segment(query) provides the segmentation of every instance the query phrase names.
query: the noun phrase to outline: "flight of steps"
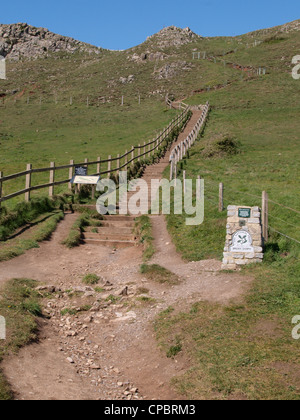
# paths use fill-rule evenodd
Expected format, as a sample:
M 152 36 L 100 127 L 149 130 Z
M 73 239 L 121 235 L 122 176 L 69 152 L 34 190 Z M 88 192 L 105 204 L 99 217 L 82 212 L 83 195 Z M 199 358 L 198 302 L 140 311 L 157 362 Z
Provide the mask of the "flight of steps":
M 132 231 L 134 231 L 135 219 L 139 215 L 111 215 L 109 216 L 105 216 L 101 227 L 98 227 L 98 233 L 91 232 L 96 228 L 88 228 L 84 234 L 84 241 L 88 244 L 107 246 L 117 249 L 136 245 L 137 239 Z M 163 172 L 169 164 L 170 152 L 168 152 L 165 157 L 161 159 L 159 163 L 148 166 L 145 170 L 142 180 L 147 182 L 148 186 L 148 197 L 144 197 L 148 202 L 148 208 L 151 209 L 151 180 L 156 179 L 161 180 L 163 177 Z M 193 114 L 184 131 L 179 136 L 177 142 L 172 145 L 172 148 L 186 139 L 193 129 L 196 123 L 200 117 L 202 112 L 201 110 L 194 110 Z M 136 190 L 131 192 L 128 192 L 127 201 L 128 202 L 132 196 L 136 194 Z M 137 179 L 135 185 L 137 188 L 142 181 Z M 121 198 L 120 205 L 123 203 Z
M 91 227 L 87 228 L 84 234 L 84 242 L 87 244 L 94 245 L 107 246 L 115 249 L 129 247 L 136 245 L 136 238 L 133 232 L 135 224 L 135 216 L 130 216 L 109 215 L 103 216 L 104 218 L 101 226 L 96 228 Z M 92 232 L 96 229 L 99 232 Z

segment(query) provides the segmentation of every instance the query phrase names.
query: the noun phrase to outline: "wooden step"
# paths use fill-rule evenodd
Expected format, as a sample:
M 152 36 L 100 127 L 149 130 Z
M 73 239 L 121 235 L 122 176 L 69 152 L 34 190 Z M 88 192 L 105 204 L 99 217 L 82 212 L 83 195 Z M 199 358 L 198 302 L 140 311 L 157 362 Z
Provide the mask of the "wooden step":
M 110 233 L 115 234 L 133 235 L 133 229 L 132 227 L 128 227 L 121 225 L 123 226 L 117 226 L 103 227 L 105 226 L 97 227 L 89 227 L 85 228 L 85 233 L 98 233 L 105 234 L 109 235 Z M 94 232 L 95 229 L 99 230 L 97 231 L 99 232 Z
M 90 239 L 109 240 L 113 240 L 130 241 L 134 241 L 136 236 L 132 233 L 128 234 L 116 233 L 109 232 L 107 233 L 100 230 L 99 233 L 87 232 L 84 233 L 84 238 L 86 239 Z
M 136 242 L 134 241 L 111 240 L 91 239 L 85 239 L 84 241 L 86 244 L 100 246 L 104 246 L 113 248 L 117 249 L 131 247 L 136 246 Z
M 135 225 L 135 222 L 129 222 L 131 221 L 125 222 L 121 220 L 113 220 L 111 221 L 103 221 L 101 227 L 106 228 L 117 228 L 115 229 L 129 228 L 133 229 Z
M 135 217 L 134 216 L 126 215 L 105 215 L 104 217 L 103 215 L 103 220 L 106 221 L 112 222 L 116 221 L 133 222 L 135 221 Z

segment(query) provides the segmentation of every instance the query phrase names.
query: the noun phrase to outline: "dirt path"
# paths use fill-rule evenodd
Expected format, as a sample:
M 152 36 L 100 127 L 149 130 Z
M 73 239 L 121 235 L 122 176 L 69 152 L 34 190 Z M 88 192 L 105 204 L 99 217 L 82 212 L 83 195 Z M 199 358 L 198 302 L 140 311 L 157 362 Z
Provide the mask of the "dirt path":
M 237 275 L 219 274 L 220 262 L 207 261 L 185 264 L 176 253 L 166 229 L 163 216 L 153 217 L 155 244 L 158 251 L 151 262 L 163 265 L 182 277 L 182 283 L 177 286 L 160 285 L 149 281 L 140 274 L 139 269 L 142 262 L 142 250 L 138 248 L 122 249 L 116 252 L 104 247 L 82 246 L 72 251 L 62 251 L 59 241 L 75 216 L 69 216 L 61 225 L 51 241 L 42 245 L 40 249 L 29 251 L 26 259 L 22 256 L 12 261 L 0 264 L 1 280 L 6 280 L 12 271 L 15 277 L 29 277 L 60 288 L 61 292 L 44 301 L 51 318 L 41 324 L 41 334 L 39 342 L 22 349 L 19 354 L 5 360 L 4 371 L 15 392 L 18 399 L 32 400 L 121 399 L 181 399 L 169 386 L 171 379 L 187 369 L 187 361 L 178 356 L 177 360 L 169 359 L 158 349 L 153 328 L 153 321 L 159 312 L 174 304 L 183 309 L 197 301 L 204 300 L 227 303 L 232 299 L 238 299 L 244 294 L 251 280 Z M 103 279 L 101 286 L 106 290 L 99 295 L 88 291 L 78 297 L 69 297 L 68 289 L 82 287 L 81 279 L 87 272 L 99 274 Z M 104 304 L 87 312 L 73 316 L 61 316 L 61 310 L 88 304 L 92 307 L 100 298 Z M 114 304 L 105 303 L 106 296 L 110 294 L 117 296 L 127 285 L 129 294 Z M 137 300 L 140 287 L 150 290 L 147 296 L 154 300 L 145 304 Z
M 173 305 L 180 309 L 185 309 L 195 302 L 202 300 L 223 303 L 240 300 L 252 280 L 235 274 L 220 273 L 220 262 L 212 260 L 186 264 L 176 252 L 166 227 L 164 216 L 152 216 L 155 245 L 157 251 L 151 262 L 162 265 L 180 276 L 182 281 L 178 286 L 163 285 L 149 281 L 139 272 L 142 261 L 142 249 L 138 247 L 115 250 L 101 246 L 83 245 L 70 251 L 61 245 L 77 215 L 66 215 L 50 241 L 42 244 L 40 248 L 31 250 L 24 255 L 7 262 L 0 263 L 0 284 L 12 278 L 32 278 L 55 288 L 55 292 L 44 298 L 45 311 L 50 318 L 40 324 L 40 338 L 38 343 L 34 343 L 21 350 L 18 355 L 7 358 L 3 365 L 3 369 L 18 399 L 31 400 L 72 400 L 169 399 L 174 400 L 182 398 L 170 386 L 170 379 L 183 373 L 190 365 L 180 354 L 174 359 L 170 359 L 158 348 L 153 327 L 154 320 L 161 311 Z M 102 278 L 98 290 L 83 285 L 82 280 L 87 273 L 95 273 Z M 168 162 L 168 155 L 159 165 L 161 175 Z M 187 129 L 188 131 L 197 117 L 195 114 Z M 146 179 L 152 172 L 150 167 L 145 174 Z M 66 310 L 72 310 L 75 314 L 68 314 Z

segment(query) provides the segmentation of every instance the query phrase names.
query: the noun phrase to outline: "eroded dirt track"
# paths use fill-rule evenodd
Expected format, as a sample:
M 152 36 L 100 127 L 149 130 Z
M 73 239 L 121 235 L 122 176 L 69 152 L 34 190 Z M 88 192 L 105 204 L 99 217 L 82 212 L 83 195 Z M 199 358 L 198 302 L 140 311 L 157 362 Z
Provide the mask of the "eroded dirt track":
M 41 321 L 39 341 L 21 350 L 19 354 L 5 359 L 2 367 L 18 399 L 29 400 L 72 400 L 169 399 L 174 400 L 183 398 L 170 387 L 171 379 L 183 373 L 191 364 L 179 354 L 175 359 L 168 359 L 165 352 L 158 348 L 153 323 L 158 314 L 170 306 L 176 306 L 176 310 L 188 310 L 192 303 L 202 300 L 224 304 L 242 299 L 252 280 L 235 274 L 220 273 L 221 263 L 214 260 L 186 263 L 177 254 L 166 227 L 164 216 L 151 216 L 156 252 L 151 262 L 160 265 L 179 275 L 181 282 L 177 286 L 163 285 L 148 280 L 139 272 L 142 261 L 142 248 L 138 246 L 115 251 L 104 246 L 86 245 L 70 250 L 61 245 L 77 216 L 69 214 L 59 226 L 49 242 L 42 243 L 40 249 L 32 249 L 24 255 L 7 262 L 0 263 L 0 284 L 13 278 L 30 278 L 50 287 L 48 296 L 44 300 L 45 312 L 49 318 Z M 167 155 L 156 167 L 148 167 L 143 178 L 148 182 L 154 173 L 160 178 L 170 159 Z M 82 285 L 83 276 L 90 273 L 97 274 L 102 279 L 96 289 Z M 177 142 L 183 141 L 200 115 L 196 112 Z
M 39 341 L 21 350 L 19 354 L 5 360 L 4 371 L 18 398 L 37 400 L 52 399 L 57 400 L 92 399 L 174 399 L 181 398 L 169 386 L 171 379 L 185 371 L 188 362 L 179 356 L 176 360 L 166 358 L 165 353 L 158 349 L 153 327 L 153 322 L 158 313 L 171 305 L 185 309 L 194 302 L 201 300 L 224 303 L 239 299 L 247 289 L 251 280 L 237 275 L 219 273 L 220 263 L 212 260 L 188 264 L 182 261 L 175 251 L 166 228 L 163 216 L 154 216 L 152 220 L 157 253 L 152 261 L 172 270 L 182 278 L 182 283 L 176 286 L 162 285 L 149 281 L 140 274 L 140 266 L 142 262 L 142 249 L 138 247 L 113 251 L 109 248 L 84 245 L 69 252 L 60 243 L 76 216 L 69 214 L 59 226 L 51 241 L 42 244 L 40 249 L 34 249 L 13 260 L 0 264 L 0 282 L 15 277 L 29 277 L 62 290 L 50 296 L 44 302 L 50 319 L 41 322 Z M 102 293 L 96 293 L 83 286 L 82 279 L 86 273 L 95 273 L 102 277 Z M 78 308 L 87 305 L 92 308 L 77 315 L 61 315 L 61 311 L 67 308 Z M 154 300 L 145 303 L 138 300 L 138 288 L 149 289 L 147 296 Z M 108 295 L 118 296 L 128 286 L 128 296 L 124 296 L 114 304 L 105 301 Z M 77 290 L 75 296 L 69 293 L 71 289 Z

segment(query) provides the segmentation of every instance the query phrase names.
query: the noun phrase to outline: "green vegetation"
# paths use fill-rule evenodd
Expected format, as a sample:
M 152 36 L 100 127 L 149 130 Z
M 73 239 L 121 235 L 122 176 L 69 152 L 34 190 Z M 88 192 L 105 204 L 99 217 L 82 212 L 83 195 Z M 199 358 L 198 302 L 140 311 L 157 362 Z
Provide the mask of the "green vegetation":
M 6 319 L 6 340 L 0 340 L 0 362 L 7 355 L 18 350 L 20 348 L 36 338 L 37 325 L 36 318 L 41 316 L 42 312 L 39 300 L 40 300 L 38 293 L 33 289 L 38 285 L 35 281 L 24 279 L 14 279 L 6 283 L 1 291 L 0 308 L 0 314 Z M 0 400 L 9 400 L 13 399 L 12 393 L 4 377 L 0 370 Z
M 143 258 L 144 262 L 146 262 L 150 260 L 155 253 L 155 248 L 153 244 L 152 227 L 151 221 L 149 216 L 144 215 L 142 216 L 137 218 L 136 221 L 135 230 L 137 234 L 137 235 L 140 239 L 140 242 L 144 245 Z
M 174 110 L 166 110 L 163 103 L 151 99 L 144 102 L 141 106 L 134 104 L 125 107 L 105 105 L 98 107 L 80 105 L 72 107 L 51 103 L 45 103 L 41 107 L 37 104 L 26 105 L 22 100 L 15 105 L 8 103 L 1 111 L 5 122 L 0 134 L 1 149 L 0 164 L 1 171 L 6 175 L 24 171 L 27 163 L 32 163 L 33 168 L 49 167 L 49 162 L 55 162 L 56 166 L 69 164 L 71 158 L 77 163 L 83 163 L 86 157 L 91 161 L 96 161 L 98 156 L 106 160 L 109 154 L 115 157 L 119 152 L 122 156 L 126 150 L 130 150 L 132 146 L 152 139 L 160 129 L 166 126 L 178 112 Z M 25 176 L 4 183 L 4 195 L 11 193 L 25 188 Z M 49 183 L 49 173 L 32 174 L 32 186 Z M 57 181 L 68 179 L 68 169 L 56 171 L 55 176 Z M 68 184 L 55 187 L 55 192 L 60 193 L 66 191 Z M 32 193 L 33 196 L 47 195 L 47 190 L 40 190 Z M 8 207 L 18 202 L 21 198 L 15 198 L 7 202 Z M 90 165 L 88 173 L 96 173 L 96 165 Z M 36 147 L 37 143 L 40 152 L 36 155 Z M 102 170 L 107 170 L 107 166 L 103 165 Z
M 182 355 L 192 356 L 189 369 L 186 374 L 173 380 L 175 387 L 188 398 L 197 399 L 299 399 L 299 362 L 297 358 L 298 344 L 291 336 L 292 327 L 291 320 L 299 311 L 300 300 L 299 295 L 300 285 L 299 244 L 275 232 L 276 230 L 300 241 L 299 208 L 298 186 L 299 182 L 299 96 L 300 84 L 291 77 L 291 60 L 300 46 L 300 35 L 291 33 L 281 40 L 270 40 L 257 47 L 231 54 L 230 60 L 245 66 L 266 66 L 269 73 L 265 76 L 233 81 L 225 88 L 196 95 L 185 101 L 191 104 L 205 103 L 209 99 L 212 108 L 205 132 L 190 152 L 190 158 L 184 167 L 188 178 L 195 178 L 200 174 L 205 180 L 205 220 L 201 226 L 189 227 L 185 225 L 185 215 L 172 215 L 167 217 L 168 227 L 177 248 L 186 260 L 193 261 L 214 258 L 221 259 L 226 235 L 226 211 L 218 213 L 219 182 L 223 182 L 225 186 L 225 205 L 261 206 L 261 192 L 268 191 L 270 200 L 270 237 L 265 249 L 265 258 L 263 264 L 246 267 L 241 273 L 255 278 L 252 290 L 246 295 L 244 304 L 224 306 L 204 302 L 196 303 L 188 313 L 177 313 L 173 310 L 160 316 L 156 323 L 157 338 L 166 351 L 177 344 L 176 337 L 181 337 Z M 235 141 L 223 151 L 216 142 L 221 133 Z
M 67 195 L 57 196 L 52 199 L 44 197 L 40 198 L 35 198 L 28 202 L 24 202 L 20 203 L 10 210 L 5 207 L 0 207 L 0 241 L 5 241 L 18 229 L 26 225 L 34 224 L 35 220 L 40 216 L 46 213 L 50 213 L 58 208 L 62 210 L 67 209 L 71 206 L 70 199 L 71 195 L 65 194 Z
M 201 152 L 201 154 L 204 158 L 208 158 L 219 157 L 219 158 L 233 155 L 237 155 L 239 153 L 240 145 L 236 140 L 227 135 L 221 134 L 214 138 L 209 141 L 206 146 Z
M 84 305 L 77 309 L 73 308 L 65 308 L 61 311 L 61 315 L 64 316 L 68 315 L 73 316 L 74 316 L 81 312 L 87 312 L 91 309 L 91 305 Z
M 137 301 L 142 303 L 143 304 L 152 304 L 156 303 L 156 299 L 146 296 L 141 296 L 136 298 Z
M 151 291 L 147 288 L 143 287 L 139 287 L 136 292 L 137 295 L 139 295 L 147 294 Z
M 82 282 L 89 285 L 94 285 L 99 283 L 100 279 L 100 277 L 98 275 L 94 274 L 90 274 L 86 275 L 83 279 Z
M 176 336 L 181 337 L 182 354 L 191 358 L 189 370 L 182 376 L 174 379 L 174 386 L 188 398 L 195 399 L 277 399 L 299 399 L 299 377 L 298 342 L 291 337 L 292 328 L 291 319 L 299 312 L 300 298 L 300 267 L 297 249 L 287 248 L 287 244 L 275 252 L 271 251 L 271 243 L 266 254 L 267 261 L 258 267 L 254 266 L 245 270 L 245 274 L 254 275 L 256 279 L 251 290 L 243 304 L 224 306 L 203 302 L 194 304 L 189 313 L 174 313 L 174 310 L 162 313 L 155 324 L 158 340 L 166 350 L 172 342 L 176 347 Z M 288 257 L 284 256 L 283 251 L 290 253 Z
M 121 299 L 121 297 L 119 296 L 115 296 L 111 294 L 111 295 L 106 298 L 107 303 L 108 302 L 111 302 L 113 304 L 117 304 Z
M 37 219 L 31 223 L 32 227 L 29 231 L 24 233 L 18 237 L 18 234 L 16 237 L 0 243 L 0 261 L 6 261 L 21 255 L 26 251 L 33 248 L 39 248 L 39 243 L 49 239 L 56 228 L 59 222 L 64 219 L 64 213 L 59 210 L 52 211 L 54 212 L 44 214 Z
M 174 285 L 178 285 L 180 283 L 180 279 L 177 275 L 166 269 L 156 264 L 151 265 L 143 264 L 140 269 L 141 273 L 141 274 L 145 275 L 148 279 L 162 284 Z
M 175 340 L 175 345 L 171 346 L 167 352 L 167 357 L 170 358 L 175 358 L 182 350 L 182 346 L 180 337 L 177 336 Z
M 75 309 L 65 308 L 61 311 L 61 315 L 63 316 L 70 315 L 72 316 L 77 314 L 77 310 Z
M 75 209 L 78 210 L 80 209 L 81 214 L 71 228 L 67 238 L 61 243 L 70 249 L 79 246 L 82 240 L 82 233 L 84 232 L 84 228 L 88 226 L 101 226 L 101 221 L 102 215 L 98 214 L 96 210 L 91 210 L 85 207 L 75 206 Z
M 96 293 L 104 293 L 105 291 L 106 290 L 100 287 L 95 287 L 94 289 Z
M 37 167 L 46 166 L 53 160 L 59 165 L 73 159 L 77 161 L 121 153 L 151 137 L 175 116 L 176 110 L 166 110 L 162 101 L 166 93 L 173 98 L 184 98 L 191 106 L 211 102 L 212 109 L 206 129 L 181 166 L 189 179 L 201 175 L 205 180 L 205 221 L 200 227 L 185 226 L 185 215 L 171 215 L 167 217 L 168 227 L 178 251 L 189 261 L 213 258 L 221 259 L 226 235 L 226 212 L 218 213 L 218 194 L 220 181 L 225 185 L 225 205 L 261 206 L 261 191 L 268 191 L 270 199 L 270 239 L 266 246 L 264 264 L 245 268 L 241 274 L 251 275 L 255 280 L 243 303 L 224 306 L 203 302 L 194 304 L 189 312 L 181 313 L 170 307 L 159 316 L 155 325 L 158 340 L 168 357 L 188 356 L 190 367 L 186 374 L 174 380 L 175 387 L 188 398 L 243 399 L 299 399 L 299 378 L 298 343 L 291 338 L 291 319 L 299 312 L 300 284 L 299 245 L 278 234 L 276 230 L 300 241 L 299 208 L 299 110 L 300 83 L 291 77 L 292 59 L 300 50 L 299 32 L 280 33 L 280 27 L 232 38 L 205 38 L 177 48 L 159 49 L 155 36 L 140 46 L 124 52 L 103 51 L 99 57 L 61 54 L 49 59 L 7 64 L 14 77 L 2 83 L 4 91 L 12 92 L 16 86 L 24 91 L 8 95 L 1 110 L 3 117 L 0 136 L 1 150 L 0 165 L 5 174 L 25 170 L 24 160 Z M 54 210 L 46 207 L 42 213 L 33 213 L 31 217 L 0 219 L 0 237 L 6 238 L 27 221 Z M 144 261 L 148 262 L 154 253 L 150 219 L 146 216 L 136 222 L 145 248 Z M 143 274 L 154 281 L 178 284 L 179 279 L 163 267 L 143 265 L 140 269 Z M 82 214 L 70 232 L 65 244 L 70 247 L 79 245 L 83 228 L 90 225 L 92 217 Z M 134 53 L 139 55 L 147 50 L 162 53 L 166 56 L 160 64 L 149 60 L 137 64 L 130 58 Z M 166 65 L 175 65 L 184 60 L 188 65 L 182 65 L 168 78 L 157 78 L 158 72 Z M 24 180 L 5 182 L 4 194 L 24 187 Z M 130 176 L 141 176 L 146 161 L 133 166 Z M 206 51 L 207 59 L 192 60 L 192 50 Z M 33 184 L 48 182 L 48 174 L 33 175 Z M 120 76 L 134 75 L 134 83 L 121 83 Z M 255 72 L 260 67 L 265 67 L 268 73 L 260 78 Z M 116 304 L 121 298 L 111 295 L 106 300 Z M 27 309 L 38 314 L 38 307 L 30 304 Z M 93 92 L 89 99 L 90 107 L 85 106 L 87 92 Z M 169 146 L 167 141 L 160 150 L 160 157 Z M 68 175 L 62 171 L 57 180 L 65 179 Z M 125 98 L 125 106 L 119 107 L 122 94 Z M 60 94 L 55 104 L 55 95 L 59 90 Z M 138 105 L 138 93 L 143 99 Z M 145 297 L 140 297 L 143 302 L 150 301 Z M 70 95 L 74 105 L 69 105 Z

